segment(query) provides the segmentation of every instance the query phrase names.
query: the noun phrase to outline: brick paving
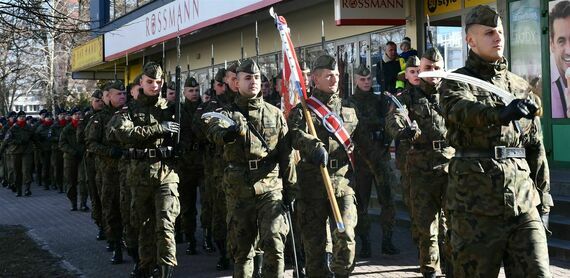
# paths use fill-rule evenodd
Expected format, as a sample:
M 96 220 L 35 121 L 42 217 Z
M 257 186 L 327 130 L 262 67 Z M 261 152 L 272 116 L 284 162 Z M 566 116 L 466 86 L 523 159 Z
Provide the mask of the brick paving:
M 75 271 L 84 277 L 127 277 L 132 265 L 129 257 L 125 254 L 126 262 L 120 265 L 111 265 L 109 261 L 111 254 L 105 250 L 105 242 L 95 240 L 97 230 L 90 217 L 90 213 L 69 211 L 69 204 L 64 194 L 59 194 L 54 191 L 45 191 L 37 186 L 32 186 L 33 197 L 17 197 L 9 190 L 0 187 L 0 224 L 22 225 L 30 229 L 29 234 L 46 248 L 56 255 L 62 257 L 64 266 Z M 401 254 L 394 256 L 384 256 L 380 254 L 380 228 L 378 223 L 372 223 L 372 233 L 379 236 L 372 236 L 372 245 L 374 252 L 371 260 L 357 260 L 356 268 L 351 277 L 421 277 L 417 263 L 417 252 L 411 241 L 408 228 L 404 226 L 397 227 L 395 233 L 395 244 L 402 250 Z M 185 244 L 178 244 L 178 251 L 179 266 L 175 269 L 175 277 L 231 277 L 231 271 L 220 272 L 215 270 L 216 254 L 202 254 L 194 256 L 188 256 L 184 254 Z M 551 260 L 551 267 L 554 277 L 570 277 L 570 262 L 555 260 Z M 292 277 L 292 270 L 290 266 L 286 273 L 286 277 Z M 499 277 L 505 277 L 503 273 Z M 197 238 L 201 238 L 200 233 Z

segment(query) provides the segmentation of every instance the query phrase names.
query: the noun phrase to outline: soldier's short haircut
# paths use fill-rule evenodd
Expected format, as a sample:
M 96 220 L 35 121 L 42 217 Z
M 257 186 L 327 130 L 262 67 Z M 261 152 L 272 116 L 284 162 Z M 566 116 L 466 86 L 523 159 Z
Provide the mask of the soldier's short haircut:
M 554 35 L 554 31 L 553 24 L 556 19 L 564 19 L 568 17 L 570 17 L 570 1 L 561 1 L 554 6 L 549 16 L 549 20 L 550 38 L 553 39 L 555 34 Z
M 386 44 L 386 48 L 388 46 L 392 46 L 397 47 L 396 43 L 392 41 L 388 41 Z

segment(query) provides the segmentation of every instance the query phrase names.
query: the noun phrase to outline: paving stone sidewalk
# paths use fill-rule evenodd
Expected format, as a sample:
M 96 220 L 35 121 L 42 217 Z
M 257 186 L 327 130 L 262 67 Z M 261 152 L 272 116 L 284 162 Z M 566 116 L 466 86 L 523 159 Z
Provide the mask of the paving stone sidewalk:
M 32 237 L 46 248 L 56 255 L 62 257 L 65 266 L 79 273 L 84 277 L 127 277 L 133 264 L 125 253 L 126 262 L 120 265 L 111 265 L 109 261 L 111 254 L 105 250 L 106 242 L 95 240 L 97 230 L 90 217 L 90 213 L 69 211 L 70 206 L 64 194 L 60 194 L 52 190 L 46 191 L 33 184 L 32 189 L 33 193 L 32 197 L 17 197 L 8 189 L 0 188 L 0 224 L 22 225 L 28 228 Z M 377 236 L 372 236 L 373 257 L 369 260 L 357 260 L 356 267 L 351 277 L 421 277 L 417 263 L 417 252 L 411 241 L 409 230 L 404 227 L 397 227 L 395 233 L 395 244 L 402 250 L 401 254 L 394 256 L 386 256 L 380 255 L 380 228 L 378 223 L 372 223 L 372 233 Z M 185 244 L 178 244 L 178 259 L 179 265 L 175 270 L 175 277 L 231 277 L 231 271 L 220 272 L 215 270 L 217 255 L 204 253 L 194 256 L 184 255 Z M 570 262 L 551 260 L 551 267 L 554 277 L 570 277 Z M 286 277 L 292 277 L 292 270 L 290 266 L 286 273 Z M 196 237 L 201 240 L 201 233 Z

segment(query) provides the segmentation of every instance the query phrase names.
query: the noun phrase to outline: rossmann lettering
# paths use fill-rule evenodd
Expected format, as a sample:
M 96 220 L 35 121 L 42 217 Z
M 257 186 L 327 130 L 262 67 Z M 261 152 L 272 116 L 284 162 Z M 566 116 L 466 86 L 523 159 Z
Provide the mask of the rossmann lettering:
M 345 8 L 403 8 L 404 4 L 404 0 L 343 0 L 342 3 L 342 7 Z

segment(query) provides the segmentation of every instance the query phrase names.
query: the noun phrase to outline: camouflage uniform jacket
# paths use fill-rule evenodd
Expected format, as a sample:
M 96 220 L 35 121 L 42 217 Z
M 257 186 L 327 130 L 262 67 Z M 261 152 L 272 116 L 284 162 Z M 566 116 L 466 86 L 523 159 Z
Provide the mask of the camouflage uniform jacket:
M 51 145 L 52 152 L 53 151 L 59 151 L 59 139 L 62 131 L 65 126 L 63 126 L 58 122 L 60 121 L 55 121 L 50 127 L 48 133 L 48 139 Z
M 238 136 L 235 142 L 225 143 L 223 139 L 228 127 L 227 123 L 214 118 L 208 121 L 208 137 L 218 145 L 224 145 L 224 160 L 228 163 L 224 173 L 224 181 L 226 185 L 226 193 L 235 198 L 251 197 L 275 190 L 289 189 L 296 181 L 295 171 L 292 156 L 292 151 L 287 137 L 288 129 L 282 113 L 278 108 L 265 102 L 262 97 L 247 98 L 237 95 L 234 102 L 227 105 L 220 112 L 234 120 L 239 127 L 245 130 L 245 136 Z M 261 139 L 247 126 L 247 121 L 260 133 Z M 268 148 L 263 146 L 262 139 L 267 143 Z
M 85 130 L 85 136 L 87 143 L 87 148 L 88 152 L 93 153 L 99 157 L 104 158 L 109 158 L 111 157 L 113 145 L 110 144 L 106 138 L 105 133 L 105 129 L 107 124 L 110 120 L 113 115 L 116 111 L 116 109 L 109 106 L 105 106 L 102 110 L 94 115 L 89 121 Z
M 180 166 L 184 169 L 193 169 L 201 172 L 203 160 L 202 153 L 204 149 L 204 142 L 198 138 L 193 129 L 194 117 L 198 115 L 195 112 L 201 103 L 201 101 L 193 102 L 187 101 L 181 105 L 180 140 L 179 146 L 181 153 L 181 158 L 179 161 Z
M 349 181 L 348 177 L 350 165 L 348 156 L 344 148 L 337 140 L 323 125 L 322 121 L 312 112 L 310 112 L 317 135 L 317 137 L 312 136 L 308 131 L 306 121 L 303 114 L 302 106 L 300 104 L 291 110 L 289 117 L 289 125 L 291 137 L 291 143 L 293 148 L 299 150 L 302 160 L 297 164 L 298 186 L 298 198 L 319 199 L 326 199 L 327 197 L 319 166 L 308 161 L 314 151 L 318 148 L 322 146 L 329 152 L 329 162 L 327 166 L 330 174 L 336 197 L 354 194 L 353 190 L 349 186 Z M 343 120 L 344 126 L 348 133 L 352 136 L 357 128 L 358 120 L 355 110 L 342 103 L 338 93 L 332 94 L 327 94 L 315 88 L 311 94 L 318 99 Z
M 85 131 L 89 128 L 88 126 L 90 122 L 90 121 L 96 113 L 101 112 L 91 109 L 87 112 L 86 112 L 83 118 L 81 119 L 77 128 L 76 136 L 77 138 L 77 142 L 86 146 L 87 144 Z
M 70 123 L 65 127 L 61 133 L 60 137 L 59 146 L 60 149 L 63 153 L 65 159 L 69 159 L 81 157 L 84 151 L 84 144 L 77 142 L 77 128 Z
M 526 159 L 516 158 L 499 159 L 491 158 L 454 158 L 450 165 L 450 187 L 448 191 L 448 207 L 452 210 L 477 214 L 495 216 L 499 215 L 510 216 L 526 213 L 540 204 L 542 212 L 548 212 L 553 203 L 550 195 L 549 174 L 539 117 L 530 120 L 524 118 L 519 121 L 524 133 L 518 133 L 512 122 L 505 126 L 501 124 L 499 115 L 505 105 L 501 99 L 493 93 L 466 83 L 444 80 L 439 90 L 442 94 L 442 108 L 448 131 L 447 138 L 451 145 L 458 150 L 473 150 L 493 152 L 495 146 L 521 147 L 526 149 Z M 455 71 L 484 80 L 510 92 L 517 98 L 533 97 L 539 104 L 541 102 L 532 92 L 532 88 L 525 80 L 509 71 L 506 59 L 501 62 L 492 64 L 487 62 L 471 51 L 464 67 Z M 463 188 L 456 179 L 463 177 L 480 180 L 481 185 L 477 188 Z
M 387 125 L 389 132 L 399 138 L 401 133 L 408 125 L 405 116 L 406 112 L 411 122 L 416 121 L 421 132 L 420 136 L 411 141 L 411 148 L 406 154 L 416 156 L 416 164 L 422 164 L 426 171 L 437 169 L 447 170 L 448 163 L 454 153 L 453 148 L 448 147 L 445 139 L 447 132 L 445 125 L 445 121 L 440 106 L 440 95 L 435 87 L 421 80 L 420 86 L 410 86 L 406 92 L 398 95 L 398 101 L 407 107 L 405 111 L 392 109 L 388 116 Z M 418 162 L 418 155 L 423 157 L 422 162 Z
M 38 142 L 39 149 L 42 151 L 50 151 L 51 149 L 51 143 L 48 136 L 49 136 L 51 125 L 46 125 L 43 123 L 38 125 L 35 130 L 35 134 L 37 138 Z
M 25 124 L 23 128 L 16 124 L 14 124 L 7 132 L 1 145 L 0 146 L 0 150 L 4 151 L 5 150 L 7 154 L 29 154 L 33 152 L 32 144 L 36 144 L 36 138 L 34 134 L 34 128 L 27 124 Z
M 144 94 L 140 94 L 135 104 L 126 107 L 116 113 L 108 125 L 108 138 L 113 138 L 123 145 L 128 145 L 138 150 L 154 149 L 171 146 L 173 137 L 170 135 L 165 135 L 160 123 L 164 121 L 174 121 L 173 110 L 169 108 L 166 100 L 158 97 L 150 97 Z M 161 158 L 158 156 L 152 158 L 132 159 L 130 165 L 132 173 L 136 173 L 146 180 L 150 179 L 160 185 L 179 182 L 179 178 L 175 170 L 175 160 L 172 158 Z
M 355 109 L 358 119 L 358 126 L 354 133 L 354 141 L 357 142 L 356 147 L 357 154 L 365 159 L 369 163 L 373 163 L 381 160 L 386 161 L 390 160 L 389 146 L 390 146 L 392 139 L 385 131 L 385 118 L 388 112 L 389 106 L 389 101 L 386 97 L 377 95 L 372 92 L 366 92 L 362 91 L 357 87 L 354 94 L 348 100 L 349 106 Z

